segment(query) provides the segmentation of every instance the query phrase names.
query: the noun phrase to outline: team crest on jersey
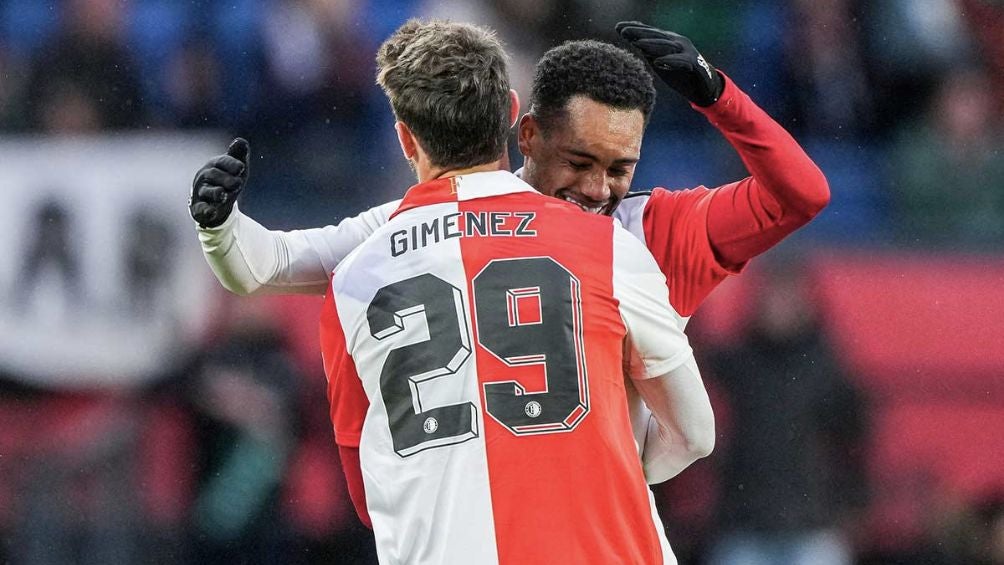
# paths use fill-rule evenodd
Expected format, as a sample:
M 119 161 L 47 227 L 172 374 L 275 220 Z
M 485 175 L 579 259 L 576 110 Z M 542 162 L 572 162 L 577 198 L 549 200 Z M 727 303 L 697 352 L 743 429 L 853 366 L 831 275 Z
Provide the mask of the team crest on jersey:
M 423 429 L 426 434 L 431 434 L 435 432 L 439 427 L 438 422 L 435 418 L 429 417 L 424 421 L 423 425 Z
M 531 401 L 526 404 L 525 409 L 526 415 L 532 418 L 536 418 L 540 416 L 542 412 L 542 408 L 540 404 L 536 401 Z

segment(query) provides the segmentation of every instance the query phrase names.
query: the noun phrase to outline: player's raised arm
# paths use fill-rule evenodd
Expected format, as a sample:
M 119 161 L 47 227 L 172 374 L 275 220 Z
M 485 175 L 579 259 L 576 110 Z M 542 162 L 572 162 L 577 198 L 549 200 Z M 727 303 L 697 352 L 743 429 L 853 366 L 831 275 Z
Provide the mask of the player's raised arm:
M 198 233 L 203 252 L 216 277 L 226 289 L 241 295 L 270 294 L 323 294 L 327 288 L 329 274 L 340 261 L 385 221 L 398 204 L 393 202 L 369 210 L 355 217 L 346 219 L 337 225 L 314 229 L 287 231 L 269 230 L 239 211 L 235 201 L 248 181 L 249 150 L 247 141 L 239 138 L 234 140 L 226 154 L 211 159 L 196 175 L 190 202 L 190 213 L 198 225 Z
M 643 466 L 648 484 L 662 482 L 676 475 L 696 460 L 709 454 L 714 446 L 715 433 L 713 412 L 688 341 L 680 328 L 669 302 L 665 279 L 654 260 L 638 239 L 618 227 L 614 239 L 614 292 L 620 303 L 620 311 L 628 332 L 628 357 L 625 367 L 639 394 L 652 413 L 653 422 L 642 447 Z
M 637 22 L 622 22 L 617 25 L 617 32 L 642 54 L 663 81 L 682 95 L 720 131 L 739 154 L 751 175 L 746 179 L 717 188 L 707 211 L 707 234 L 717 257 L 725 268 L 737 268 L 753 257 L 765 251 L 809 221 L 828 204 L 830 196 L 828 185 L 821 171 L 783 127 L 772 119 L 727 77 L 708 63 L 686 37 Z

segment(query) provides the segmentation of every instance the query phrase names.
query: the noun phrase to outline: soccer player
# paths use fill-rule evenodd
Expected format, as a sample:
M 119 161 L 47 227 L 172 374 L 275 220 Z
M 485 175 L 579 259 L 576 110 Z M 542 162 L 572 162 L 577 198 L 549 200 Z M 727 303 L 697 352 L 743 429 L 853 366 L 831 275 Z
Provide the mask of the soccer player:
M 491 32 L 466 24 L 409 21 L 382 45 L 378 54 L 379 82 L 392 102 L 400 144 L 419 178 L 382 226 L 337 265 L 321 312 L 321 342 L 336 440 L 344 454 L 358 451 L 365 492 L 348 476 L 353 499 L 371 519 L 381 563 L 674 563 L 654 508 L 632 436 L 623 380 L 625 346 L 640 363 L 630 376 L 660 423 L 669 429 L 684 403 L 699 411 L 705 454 L 713 442 L 713 418 L 687 340 L 674 319 L 662 273 L 641 242 L 606 216 L 583 214 L 577 206 L 546 197 L 503 168 L 508 130 L 518 115 L 518 100 L 509 87 L 505 53 Z M 641 126 L 641 115 L 626 113 L 620 119 Z

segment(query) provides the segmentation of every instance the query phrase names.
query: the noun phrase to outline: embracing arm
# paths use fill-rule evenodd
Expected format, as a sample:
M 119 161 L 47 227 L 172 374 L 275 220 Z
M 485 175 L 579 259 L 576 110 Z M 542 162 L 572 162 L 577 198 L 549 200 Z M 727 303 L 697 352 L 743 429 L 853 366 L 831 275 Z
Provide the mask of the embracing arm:
M 782 239 L 807 223 L 829 203 L 830 195 L 828 184 L 822 172 L 786 130 L 772 119 L 729 79 L 725 77 L 725 88 L 718 101 L 708 107 L 692 106 L 708 118 L 738 152 L 751 175 L 745 179 L 718 188 L 710 202 L 707 218 L 708 238 L 719 261 L 727 268 L 735 268 L 777 244 Z
M 696 460 L 707 456 L 713 451 L 715 440 L 715 427 L 713 411 L 695 361 L 692 357 L 686 363 L 660 377 L 636 380 L 633 384 L 651 412 L 647 432 L 642 450 L 642 462 L 646 479 L 649 484 L 657 484 L 676 476 Z
M 324 294 L 328 286 L 328 277 L 338 263 L 388 219 L 397 205 L 397 201 L 373 208 L 333 226 L 312 229 L 288 231 L 268 230 L 235 207 L 225 222 L 216 227 L 208 228 L 198 227 L 198 233 L 203 253 L 217 278 L 226 289 L 241 295 L 274 294 Z
M 396 201 L 369 210 L 353 218 L 346 219 L 336 226 L 287 232 L 268 230 L 238 210 L 236 202 L 249 180 L 250 150 L 248 141 L 237 137 L 229 146 L 226 154 L 212 158 L 196 173 L 189 201 L 190 214 L 196 223 L 203 253 L 217 278 L 225 288 L 239 295 L 269 294 L 323 294 L 327 288 L 329 275 L 337 264 L 381 225 L 397 207 Z
M 654 259 L 645 249 L 640 241 L 625 230 L 614 229 L 614 289 L 626 330 L 624 369 L 630 381 L 647 408 L 632 407 L 632 394 L 628 388 L 628 405 L 636 440 L 642 452 L 642 461 L 647 483 L 654 484 L 664 481 L 679 473 L 694 461 L 709 454 L 714 446 L 714 419 L 711 405 L 678 316 L 670 305 L 665 279 Z

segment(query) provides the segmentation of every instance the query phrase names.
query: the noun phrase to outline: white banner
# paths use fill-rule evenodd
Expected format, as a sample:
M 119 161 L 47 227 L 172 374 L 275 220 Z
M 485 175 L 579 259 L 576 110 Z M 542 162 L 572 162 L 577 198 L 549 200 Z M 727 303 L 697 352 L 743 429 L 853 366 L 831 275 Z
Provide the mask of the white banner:
M 226 150 L 225 140 L 214 136 L 128 134 L 103 137 L 25 137 L 0 139 L 0 369 L 33 385 L 79 388 L 110 385 L 136 385 L 167 372 L 198 344 L 208 325 L 217 285 L 202 256 L 186 204 L 194 174 L 207 159 Z

